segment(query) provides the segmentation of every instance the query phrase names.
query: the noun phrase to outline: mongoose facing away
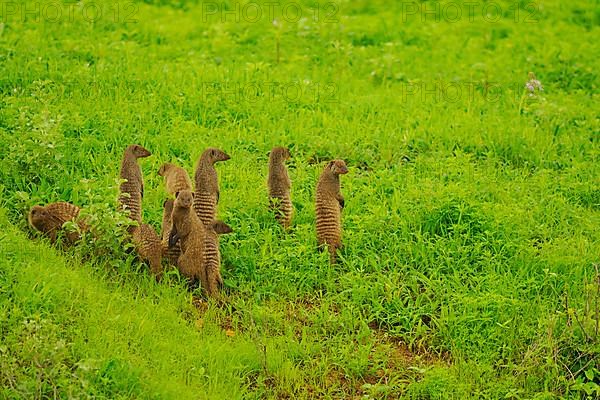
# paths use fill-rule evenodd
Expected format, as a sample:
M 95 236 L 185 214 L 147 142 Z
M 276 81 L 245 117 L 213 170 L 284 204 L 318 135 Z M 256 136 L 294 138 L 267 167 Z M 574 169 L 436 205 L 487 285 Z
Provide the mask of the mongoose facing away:
M 205 255 L 205 269 L 206 277 L 203 282 L 207 282 L 204 288 L 208 296 L 216 298 L 219 292 L 219 288 L 223 283 L 220 271 L 221 259 L 218 235 L 230 233 L 234 231 L 228 225 L 221 221 L 215 221 L 207 226 L 206 225 Z
M 275 147 L 270 151 L 269 164 L 268 182 L 270 202 L 271 207 L 275 212 L 276 220 L 285 228 L 289 228 L 293 212 L 293 207 L 290 196 L 291 182 L 284 162 L 291 157 L 289 150 L 283 147 Z
M 158 172 L 160 176 L 164 177 L 166 189 L 168 193 L 173 195 L 177 198 L 178 193 L 183 190 L 192 190 L 192 183 L 188 173 L 184 168 L 175 165 L 171 163 L 164 163 L 160 168 Z
M 217 206 L 219 199 L 219 190 L 218 177 L 214 165 L 216 162 L 229 160 L 230 156 L 225 153 L 221 150 L 214 148 L 208 148 L 202 154 L 197 164 L 195 172 L 195 188 L 194 209 L 201 220 L 206 226 L 215 220 L 217 212 Z
M 203 287 L 206 287 L 206 275 L 204 271 L 204 248 L 206 236 L 206 229 L 193 209 L 194 194 L 191 191 L 185 190 L 180 192 L 174 203 L 172 214 L 172 229 L 169 235 L 168 243 L 169 247 L 173 247 L 179 239 L 181 246 L 181 255 L 177 261 L 177 265 L 181 273 L 189 279 L 192 280 L 200 279 Z
M 178 259 L 181 254 L 181 249 L 179 240 L 170 248 L 168 244 L 169 236 L 171 232 L 172 224 L 172 212 L 174 204 L 174 200 L 168 198 L 163 204 L 162 234 L 162 238 L 163 254 L 168 260 L 171 265 L 177 266 Z
M 341 247 L 341 211 L 344 206 L 344 199 L 340 190 L 340 182 L 339 175 L 348 173 L 348 168 L 343 160 L 333 160 L 327 164 L 319 179 L 316 190 L 316 228 L 318 244 L 321 246 L 327 246 L 330 254 L 331 263 L 335 263 L 337 249 Z
M 135 226 L 132 233 L 132 240 L 141 259 L 148 262 L 152 273 L 158 281 L 162 276 L 162 267 L 161 263 L 162 255 L 162 243 L 160 238 L 152 226 L 143 222 L 140 226 Z
M 140 145 L 129 145 L 125 151 L 122 161 L 120 173 L 120 178 L 126 180 L 120 186 L 120 191 L 119 202 L 124 210 L 128 212 L 129 217 L 133 220 L 141 224 L 142 218 L 142 202 L 144 187 L 142 173 L 141 169 L 137 162 L 138 158 L 148 157 L 152 154 Z
M 41 232 L 48 237 L 52 243 L 55 243 L 58 233 L 62 229 L 64 222 L 75 220 L 79 215 L 80 211 L 79 207 L 67 202 L 57 202 L 48 204 L 45 206 L 33 206 L 30 211 L 28 217 L 29 224 L 34 228 Z M 69 244 L 75 243 L 80 237 L 79 232 L 70 232 L 65 235 L 66 242 Z M 83 230 L 87 229 L 81 221 L 77 224 Z

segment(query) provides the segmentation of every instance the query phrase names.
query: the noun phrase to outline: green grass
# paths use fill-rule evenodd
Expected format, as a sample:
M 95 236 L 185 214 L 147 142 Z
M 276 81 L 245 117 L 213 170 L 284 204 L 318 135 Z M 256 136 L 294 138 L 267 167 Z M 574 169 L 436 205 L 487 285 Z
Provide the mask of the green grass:
M 409 14 L 401 2 L 363 1 L 321 3 L 319 18 L 312 18 L 316 2 L 297 1 L 306 18 L 294 23 L 280 15 L 275 25 L 265 16 L 255 23 L 207 14 L 201 1 L 119 2 L 118 19 L 103 0 L 103 15 L 93 23 L 85 19 L 79 6 L 52 23 L 41 12 L 24 17 L 18 12 L 35 4 L 15 2 L 16 13 L 0 7 L 0 267 L 0 398 L 176 398 L 579 399 L 600 396 L 600 336 L 597 331 L 600 230 L 600 119 L 598 115 L 599 14 L 594 2 L 580 0 L 533 3 L 534 22 L 523 9 L 515 21 L 514 2 L 498 1 L 504 15 L 496 22 L 486 21 L 478 7 L 471 21 L 462 2 L 463 17 L 457 22 Z M 132 142 L 144 145 L 154 156 L 140 161 L 145 176 L 144 220 L 159 228 L 165 191 L 157 169 L 167 160 L 185 166 L 191 174 L 199 154 L 209 145 L 224 149 L 233 159 L 217 166 L 221 185 L 220 217 L 236 231 L 221 238 L 226 302 L 199 304 L 174 272 L 157 285 L 143 266 L 123 248 L 119 215 L 115 215 L 118 170 L 123 149 Z M 86 207 L 100 222 L 101 237 L 69 250 L 54 249 L 30 231 L 24 218 L 30 206 L 62 199 Z M 351 172 L 342 178 L 344 241 L 340 264 L 330 267 L 327 255 L 317 252 L 314 225 L 314 187 L 326 159 L 345 158 Z M 266 180 L 268 150 L 275 145 L 289 146 L 293 157 L 289 166 L 295 212 L 293 233 L 284 234 L 268 211 Z M 523 92 L 529 70 L 544 84 L 544 91 L 531 98 Z

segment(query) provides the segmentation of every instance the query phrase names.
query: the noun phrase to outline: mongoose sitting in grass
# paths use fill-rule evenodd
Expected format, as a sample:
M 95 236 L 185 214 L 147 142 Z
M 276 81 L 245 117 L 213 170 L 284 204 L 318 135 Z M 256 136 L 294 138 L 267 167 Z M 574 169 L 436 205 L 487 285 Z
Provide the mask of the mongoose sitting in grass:
M 221 221 L 215 221 L 207 226 L 206 227 L 206 236 L 204 254 L 205 252 L 205 266 L 204 270 L 206 274 L 206 278 L 202 281 L 207 283 L 204 288 L 208 296 L 215 298 L 217 298 L 219 293 L 219 287 L 222 286 L 223 282 L 220 271 L 221 259 L 218 235 L 230 233 L 234 231 L 228 225 Z
M 320 177 L 316 190 L 316 227 L 318 244 L 321 246 L 327 246 L 330 254 L 330 259 L 333 264 L 336 260 L 336 252 L 341 246 L 341 211 L 344 207 L 344 199 L 341 193 L 339 175 L 348 173 L 348 168 L 343 160 L 335 160 L 328 163 Z
M 289 150 L 283 147 L 274 147 L 270 153 L 269 162 L 268 185 L 269 189 L 270 205 L 275 212 L 275 216 L 278 221 L 284 228 L 289 228 L 293 212 L 293 207 L 290 196 L 291 182 L 284 162 L 291 157 Z
M 162 255 L 162 243 L 160 238 L 152 226 L 143 222 L 140 226 L 135 226 L 132 233 L 132 240 L 141 259 L 148 262 L 152 273 L 158 281 L 162 276 L 162 267 L 161 263 Z
M 126 180 L 120 186 L 120 191 L 119 202 L 124 210 L 128 212 L 129 218 L 141 224 L 142 218 L 142 202 L 144 187 L 142 173 L 141 169 L 137 162 L 138 158 L 148 157 L 152 154 L 140 145 L 129 145 L 125 151 L 122 161 L 120 173 L 120 178 Z M 132 233 L 133 227 L 130 230 Z
M 171 217 L 174 204 L 174 200 L 168 198 L 163 204 L 162 234 L 162 238 L 163 254 L 168 260 L 171 265 L 177 266 L 178 259 L 181 254 L 181 249 L 179 240 L 171 247 L 168 246 L 169 234 L 170 236 L 172 225 L 172 219 Z
M 197 164 L 195 172 L 195 189 L 194 208 L 201 221 L 206 225 L 210 224 L 215 220 L 217 212 L 217 206 L 219 199 L 219 186 L 217 173 L 214 167 L 215 162 L 229 160 L 230 156 L 218 149 L 214 148 L 208 148 L 202 154 Z
M 181 246 L 181 255 L 177 261 L 177 265 L 180 271 L 184 276 L 193 281 L 199 279 L 202 283 L 203 288 L 207 286 L 206 279 L 204 257 L 204 251 L 206 236 L 206 229 L 193 209 L 194 194 L 191 191 L 185 190 L 180 192 L 174 203 L 172 214 L 172 229 L 169 235 L 168 243 L 169 247 L 173 247 L 179 239 Z
M 184 168 L 175 165 L 171 163 L 164 163 L 160 168 L 158 172 L 160 176 L 164 177 L 166 189 L 168 193 L 173 195 L 176 197 L 179 192 L 183 190 L 192 190 L 192 183 L 188 173 Z
M 33 206 L 30 211 L 28 217 L 29 224 L 34 228 L 41 232 L 48 237 L 52 243 L 55 243 L 59 232 L 67 221 L 73 221 L 79 216 L 80 208 L 67 202 L 57 202 L 48 204 L 45 206 Z M 65 234 L 66 244 L 74 244 L 80 237 L 79 232 L 69 232 Z M 82 222 L 78 222 L 80 229 L 85 230 L 87 229 Z

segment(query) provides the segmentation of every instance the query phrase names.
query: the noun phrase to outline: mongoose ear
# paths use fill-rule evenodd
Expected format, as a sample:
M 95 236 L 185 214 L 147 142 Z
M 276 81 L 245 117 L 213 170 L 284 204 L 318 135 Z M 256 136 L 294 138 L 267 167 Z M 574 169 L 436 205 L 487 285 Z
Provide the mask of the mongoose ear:
M 212 225 L 215 232 L 219 234 L 227 234 L 233 232 L 233 229 L 225 223 L 223 221 L 217 220 Z
M 176 192 L 175 193 L 175 198 L 177 198 L 180 192 L 178 191 Z M 193 193 L 192 196 L 193 198 Z

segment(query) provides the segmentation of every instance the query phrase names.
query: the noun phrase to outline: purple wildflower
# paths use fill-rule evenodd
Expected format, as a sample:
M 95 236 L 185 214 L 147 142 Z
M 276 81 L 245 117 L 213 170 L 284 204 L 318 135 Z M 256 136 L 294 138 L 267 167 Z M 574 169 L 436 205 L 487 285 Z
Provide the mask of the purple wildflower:
M 525 89 L 529 92 L 529 96 L 534 96 L 536 91 L 541 92 L 543 91 L 543 87 L 541 83 L 535 76 L 531 71 L 529 74 L 529 79 L 526 83 L 525 85 Z

